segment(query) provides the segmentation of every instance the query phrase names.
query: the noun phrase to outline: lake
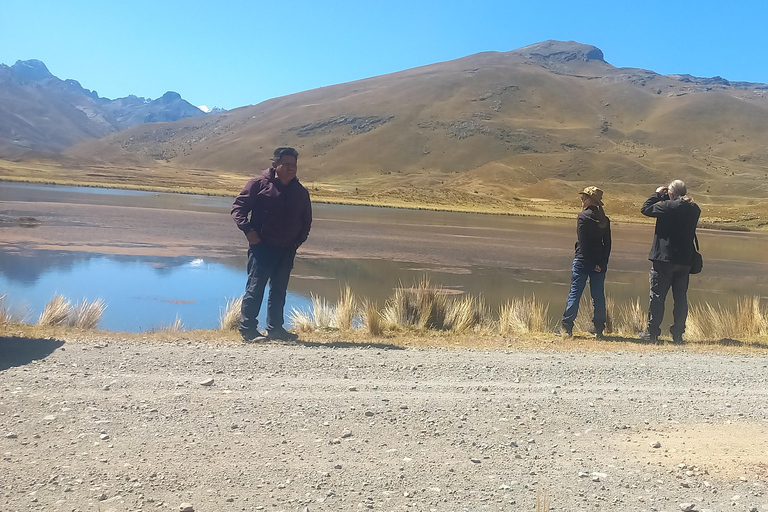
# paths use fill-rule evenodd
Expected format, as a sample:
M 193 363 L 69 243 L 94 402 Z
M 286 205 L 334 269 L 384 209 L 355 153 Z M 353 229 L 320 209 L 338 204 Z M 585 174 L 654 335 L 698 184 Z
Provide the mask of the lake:
M 240 296 L 245 284 L 246 243 L 229 216 L 232 198 L 58 186 L 0 183 L 0 295 L 6 294 L 5 306 L 34 322 L 47 301 L 58 292 L 73 301 L 103 299 L 108 305 L 99 327 L 103 329 L 140 332 L 172 323 L 177 316 L 187 329 L 214 328 L 226 299 Z M 299 251 L 289 287 L 288 308 L 307 308 L 312 293 L 335 301 L 342 286 L 348 284 L 355 293 L 383 304 L 397 286 L 410 286 L 424 275 L 448 293 L 481 295 L 493 309 L 511 298 L 532 295 L 549 303 L 553 320 L 561 314 L 568 288 L 575 235 L 575 219 L 551 219 L 315 204 L 313 229 L 306 244 Z M 706 267 L 703 273 L 691 279 L 690 300 L 729 304 L 746 295 L 768 296 L 768 236 L 764 233 L 741 233 L 698 230 Z M 652 224 L 613 223 L 614 246 L 605 289 L 618 303 L 648 295 L 648 252 L 653 230 Z

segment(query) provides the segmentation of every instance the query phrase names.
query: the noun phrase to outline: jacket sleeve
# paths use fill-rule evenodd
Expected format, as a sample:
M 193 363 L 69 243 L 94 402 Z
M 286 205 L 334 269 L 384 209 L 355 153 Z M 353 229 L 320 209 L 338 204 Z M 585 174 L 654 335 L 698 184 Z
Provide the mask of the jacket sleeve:
M 257 180 L 255 178 L 248 181 L 243 189 L 236 198 L 231 209 L 231 214 L 238 228 L 246 233 L 254 230 L 249 220 L 249 215 L 254 208 L 256 196 L 258 192 Z
M 641 208 L 641 213 L 646 216 L 653 217 L 658 217 L 667 212 L 667 205 L 666 201 L 670 198 L 668 196 L 658 193 L 654 193 L 643 205 Z
M 310 230 L 312 221 L 312 211 L 310 198 L 308 193 L 306 193 L 305 203 L 301 213 L 301 231 L 300 231 L 296 241 L 296 249 L 307 240 Z
M 612 247 L 612 243 L 610 221 L 608 221 L 608 226 L 604 233 L 603 240 L 603 256 L 598 263 L 604 271 L 607 267 Z

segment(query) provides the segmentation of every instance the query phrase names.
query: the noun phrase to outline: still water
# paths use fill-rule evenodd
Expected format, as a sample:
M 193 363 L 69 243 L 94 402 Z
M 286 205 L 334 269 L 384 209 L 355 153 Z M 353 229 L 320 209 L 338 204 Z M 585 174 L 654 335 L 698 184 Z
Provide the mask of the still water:
M 336 300 L 340 287 L 348 283 L 355 293 L 378 302 L 380 308 L 398 285 L 410 286 L 424 275 L 448 293 L 481 295 L 492 309 L 514 297 L 534 295 L 549 304 L 553 321 L 562 311 L 569 282 L 575 223 L 570 221 L 316 204 L 312 235 L 298 255 L 291 279 L 286 310 L 308 308 L 311 294 Z M 32 244 L 9 244 L 0 237 L 0 295 L 6 294 L 5 305 L 34 323 L 46 302 L 55 294 L 61 294 L 73 301 L 103 299 L 108 306 L 99 325 L 102 329 L 139 332 L 171 324 L 178 317 L 187 329 L 215 328 L 226 299 L 241 296 L 245 283 L 245 249 L 227 240 L 219 245 L 232 248 L 216 255 L 195 253 L 173 257 L 98 253 L 79 250 L 36 249 Z M 39 233 L 42 228 L 24 230 L 12 224 L 18 216 L 40 215 L 48 204 L 102 205 L 145 211 L 167 210 L 214 213 L 217 224 L 212 231 L 237 234 L 228 216 L 231 198 L 85 188 L 0 183 L 0 233 Z M 743 295 L 768 296 L 768 238 L 764 234 L 705 231 L 699 234 L 705 256 L 705 272 L 691 281 L 690 300 L 732 304 Z M 647 255 L 652 226 L 614 224 L 614 251 L 606 283 L 607 293 L 618 303 L 641 297 L 644 303 L 648 294 Z M 68 230 L 87 223 L 67 216 L 61 223 Z

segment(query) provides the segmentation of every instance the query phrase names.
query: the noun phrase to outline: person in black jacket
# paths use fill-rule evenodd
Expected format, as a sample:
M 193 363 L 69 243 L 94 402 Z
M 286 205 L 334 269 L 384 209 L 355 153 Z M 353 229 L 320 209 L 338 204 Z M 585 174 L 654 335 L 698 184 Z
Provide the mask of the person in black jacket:
M 610 221 L 604 212 L 602 199 L 603 191 L 595 186 L 585 188 L 580 194 L 583 208 L 577 219 L 577 241 L 575 245 L 575 255 L 572 266 L 571 286 L 561 323 L 560 334 L 572 337 L 573 326 L 578 314 L 580 300 L 588 278 L 590 283 L 590 290 L 594 312 L 592 319 L 596 338 L 602 339 L 607 317 L 604 285 L 607 267 L 611 249 L 611 238 Z
M 688 195 L 685 183 L 680 180 L 674 180 L 667 186 L 659 187 L 656 191 L 642 206 L 641 214 L 656 218 L 655 232 L 649 259 L 652 263 L 650 274 L 650 301 L 647 330 L 639 334 L 640 338 L 647 341 L 657 342 L 661 332 L 661 325 L 664 313 L 666 296 L 671 286 L 674 302 L 673 314 L 674 322 L 670 329 L 674 342 L 681 343 L 688 314 L 687 292 L 689 281 L 689 274 L 694 253 L 694 238 L 701 211 Z
M 268 338 L 258 331 L 258 317 L 263 299 L 266 283 L 270 284 L 266 328 L 270 339 L 295 340 L 299 336 L 284 329 L 284 309 L 288 283 L 297 249 L 307 238 L 311 227 L 312 215 L 309 193 L 296 178 L 298 153 L 294 148 L 280 147 L 275 150 L 271 166 L 260 175 L 249 180 L 234 202 L 231 213 L 238 227 L 244 234 L 249 243 L 248 258 L 248 279 L 241 309 L 240 332 L 245 341 L 259 341 Z

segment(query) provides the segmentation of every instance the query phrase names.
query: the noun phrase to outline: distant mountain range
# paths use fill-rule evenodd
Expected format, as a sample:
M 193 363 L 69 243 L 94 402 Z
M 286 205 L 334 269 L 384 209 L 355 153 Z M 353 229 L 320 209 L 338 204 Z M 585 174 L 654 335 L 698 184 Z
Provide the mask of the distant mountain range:
M 12 66 L 0 65 L 0 156 L 11 157 L 34 153 L 39 154 L 56 153 L 78 142 L 99 137 L 140 124 L 149 122 L 174 121 L 188 117 L 203 116 L 204 112 L 186 101 L 177 93 L 169 91 L 160 98 L 154 100 L 133 96 L 112 100 L 100 97 L 96 92 L 84 88 L 75 80 L 62 80 L 51 74 L 43 62 L 37 60 L 18 61 Z
M 201 116 L 194 106 L 195 116 L 172 122 L 137 124 L 151 119 L 148 112 L 132 118 L 95 106 L 102 101 L 73 82 L 57 82 L 57 101 L 13 103 L 1 99 L 3 120 L 16 115 L 16 139 L 9 138 L 7 121 L 3 121 L 1 155 L 8 155 L 8 140 L 18 140 L 24 119 L 47 119 L 44 132 L 64 150 L 57 158 L 72 169 L 93 166 L 100 181 L 166 186 L 171 175 L 175 185 L 235 191 L 245 177 L 266 166 L 274 148 L 285 144 L 298 148 L 301 179 L 322 193 L 394 204 L 485 204 L 504 209 L 532 198 L 572 202 L 576 190 L 588 183 L 602 186 L 610 196 L 624 195 L 626 211 L 636 211 L 636 198 L 673 178 L 685 179 L 700 199 L 734 196 L 757 198 L 768 206 L 768 85 L 680 75 L 661 75 L 649 70 L 614 67 L 606 61 L 600 48 L 575 42 L 547 41 L 508 52 L 488 52 L 367 79 L 311 90 L 220 113 Z M 44 95 L 35 85 L 44 71 L 30 66 L 26 96 Z M 92 131 L 72 133 L 73 118 L 93 118 Z M 71 106 L 70 88 L 89 101 L 79 108 Z M 123 118 L 136 125 L 113 134 Z

